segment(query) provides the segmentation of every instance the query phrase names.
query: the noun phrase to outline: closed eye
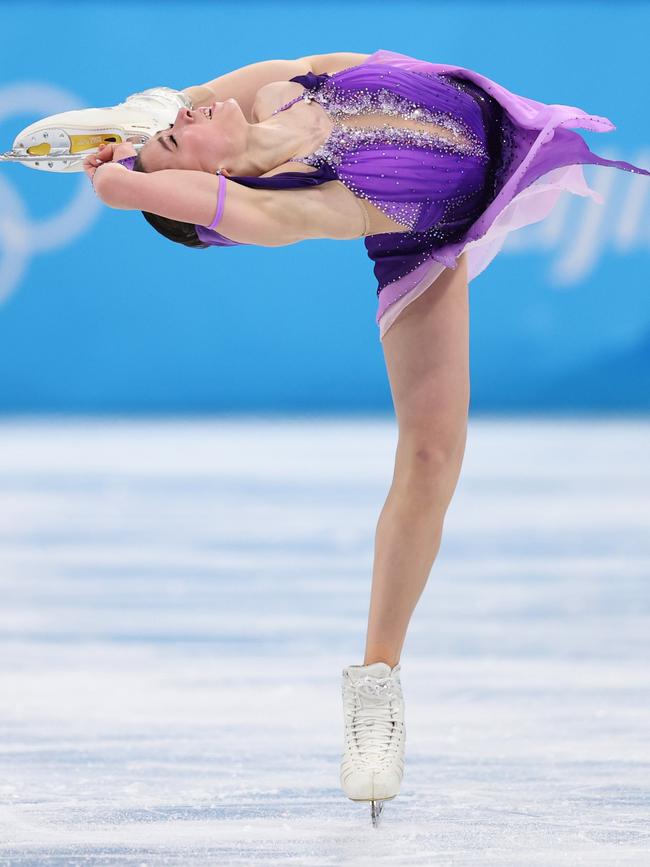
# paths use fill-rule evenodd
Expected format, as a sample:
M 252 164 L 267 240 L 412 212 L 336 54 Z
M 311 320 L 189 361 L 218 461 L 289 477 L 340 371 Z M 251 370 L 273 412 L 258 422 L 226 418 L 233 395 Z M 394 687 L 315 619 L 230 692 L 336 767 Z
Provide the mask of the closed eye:
M 177 149 L 177 143 L 173 136 L 171 135 L 166 138 L 164 136 L 161 132 L 160 134 L 157 134 L 157 139 L 166 150 L 172 151 L 172 149 L 169 145 L 169 140 L 172 140 Z M 169 124 L 166 131 L 172 128 L 174 124 Z
M 170 134 L 168 138 L 172 141 L 175 147 L 177 147 L 177 143 L 175 138 Z M 173 124 L 169 124 L 168 129 L 171 129 L 173 126 Z

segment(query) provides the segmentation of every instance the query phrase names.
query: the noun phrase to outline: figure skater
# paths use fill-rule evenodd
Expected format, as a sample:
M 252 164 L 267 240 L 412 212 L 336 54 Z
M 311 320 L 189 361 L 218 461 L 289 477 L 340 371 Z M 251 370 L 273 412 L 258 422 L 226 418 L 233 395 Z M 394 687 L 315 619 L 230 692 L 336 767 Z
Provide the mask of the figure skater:
M 376 826 L 384 800 L 397 796 L 403 779 L 405 736 L 404 701 L 400 681 L 400 656 L 410 619 L 425 585 L 440 545 L 444 518 L 458 479 L 465 449 L 469 400 L 468 283 L 496 256 L 508 232 L 546 217 L 563 191 L 603 200 L 586 185 L 581 165 L 594 164 L 650 175 L 650 171 L 594 154 L 573 127 L 605 133 L 616 128 L 608 119 L 569 105 L 543 103 L 515 94 L 481 74 L 461 67 L 423 61 L 385 49 L 370 55 L 343 53 L 257 63 L 185 91 L 154 87 L 113 108 L 70 112 L 32 124 L 16 138 L 13 154 L 37 169 L 87 172 L 100 199 L 112 208 L 142 211 L 149 224 L 168 238 L 191 248 L 248 244 L 281 246 L 312 238 L 351 239 L 363 237 L 378 283 L 377 321 L 399 428 L 393 482 L 378 520 L 364 663 L 343 669 L 344 747 L 340 768 L 340 783 L 348 799 L 371 802 L 372 822 Z M 331 303 L 342 303 L 340 293 L 331 292 Z

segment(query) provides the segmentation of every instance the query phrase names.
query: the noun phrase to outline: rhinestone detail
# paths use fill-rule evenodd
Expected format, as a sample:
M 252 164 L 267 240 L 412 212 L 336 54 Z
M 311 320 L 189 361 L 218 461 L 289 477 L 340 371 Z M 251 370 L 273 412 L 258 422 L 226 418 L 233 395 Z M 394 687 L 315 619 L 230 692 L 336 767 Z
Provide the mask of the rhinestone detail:
M 318 102 L 333 122 L 333 127 L 326 141 L 310 154 L 294 157 L 291 161 L 317 167 L 326 162 L 336 173 L 343 162 L 356 160 L 350 158 L 355 151 L 383 144 L 398 149 L 428 149 L 453 153 L 462 158 L 469 156 L 488 162 L 490 158 L 481 140 L 459 119 L 445 112 L 432 110 L 387 88 L 372 90 L 339 87 L 333 78 L 327 78 L 318 87 L 306 91 L 274 112 L 282 111 L 301 100 Z M 393 220 L 412 232 L 415 228 L 425 205 L 423 201 L 396 201 L 371 195 L 344 174 L 338 177 L 356 196 L 366 199 Z M 430 131 L 406 128 L 390 122 L 399 119 L 434 124 L 451 134 L 451 138 L 435 130 Z M 351 126 L 344 123 L 347 118 L 379 115 L 388 119 L 382 126 Z M 448 199 L 447 210 L 462 201 L 463 197 Z

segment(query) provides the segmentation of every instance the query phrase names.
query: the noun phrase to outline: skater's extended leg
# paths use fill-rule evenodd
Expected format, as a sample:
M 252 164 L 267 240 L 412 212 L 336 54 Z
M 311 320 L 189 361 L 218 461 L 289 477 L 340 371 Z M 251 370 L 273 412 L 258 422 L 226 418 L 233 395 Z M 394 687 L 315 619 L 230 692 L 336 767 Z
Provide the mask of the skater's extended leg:
M 371 598 L 364 664 L 382 661 L 394 666 L 398 663 L 410 618 L 424 588 L 440 545 L 445 514 L 457 484 L 465 448 L 470 391 L 469 382 L 469 310 L 466 256 L 460 256 L 456 270 L 445 269 L 431 286 L 403 311 L 384 337 L 383 347 L 398 424 L 398 441 L 393 480 L 377 525 Z

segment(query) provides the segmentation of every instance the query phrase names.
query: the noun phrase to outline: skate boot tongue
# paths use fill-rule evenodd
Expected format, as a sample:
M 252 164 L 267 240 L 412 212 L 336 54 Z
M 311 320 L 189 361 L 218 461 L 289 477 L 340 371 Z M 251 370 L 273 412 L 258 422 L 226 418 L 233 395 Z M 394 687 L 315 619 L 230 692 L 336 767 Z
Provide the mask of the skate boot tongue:
M 352 665 L 347 667 L 346 670 L 351 680 L 359 680 L 367 676 L 376 677 L 388 677 L 394 669 L 391 669 L 390 665 L 384 662 L 377 662 L 369 665 Z M 396 665 L 395 669 L 400 668 Z

